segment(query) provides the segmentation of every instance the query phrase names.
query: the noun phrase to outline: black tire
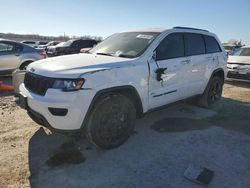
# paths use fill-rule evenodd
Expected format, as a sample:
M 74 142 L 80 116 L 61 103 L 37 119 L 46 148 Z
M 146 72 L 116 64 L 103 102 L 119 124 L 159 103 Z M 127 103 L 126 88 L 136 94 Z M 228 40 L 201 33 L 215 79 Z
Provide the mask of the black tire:
M 221 97 L 223 89 L 223 86 L 224 82 L 222 78 L 217 76 L 214 76 L 209 82 L 203 94 L 199 97 L 198 102 L 200 106 L 208 108 L 210 107 L 218 101 Z
M 26 70 L 27 66 L 31 63 L 33 62 L 31 61 L 27 61 L 29 62 L 25 62 L 20 65 L 19 69 L 22 70 Z
M 103 97 L 97 101 L 91 111 L 86 124 L 84 128 L 84 131 L 88 140 L 95 145 L 100 148 L 105 149 L 111 149 L 119 146 L 125 142 L 129 137 L 133 131 L 135 126 L 136 116 L 136 110 L 134 104 L 125 96 L 118 94 L 113 94 Z

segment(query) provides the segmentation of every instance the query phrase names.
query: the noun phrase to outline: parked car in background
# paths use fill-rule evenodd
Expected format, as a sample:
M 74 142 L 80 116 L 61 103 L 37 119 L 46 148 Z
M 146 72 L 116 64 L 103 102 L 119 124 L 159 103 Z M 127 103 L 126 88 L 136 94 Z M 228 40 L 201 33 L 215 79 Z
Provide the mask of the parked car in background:
M 232 41 L 231 41 L 227 43 L 223 43 L 223 46 L 228 55 L 232 54 L 234 51 L 242 47 L 243 46 L 241 42 L 242 41 L 238 41 L 234 40 Z
M 48 41 L 37 41 L 34 46 L 34 48 L 38 48 L 40 45 L 44 45 L 48 44 Z
M 235 49 L 235 45 L 231 44 L 226 44 L 228 45 L 224 45 L 225 51 L 228 53 L 226 54 L 231 54 Z
M 91 48 L 98 43 L 98 41 L 90 39 L 73 39 L 75 40 L 70 40 L 66 42 L 62 45 L 58 45 L 53 48 L 48 48 L 47 53 L 48 56 L 51 57 L 55 56 L 71 54 L 80 53 L 80 50 L 83 48 Z
M 87 53 L 93 48 L 82 48 L 81 50 L 80 48 L 80 53 Z
M 28 45 L 32 47 L 35 47 L 36 43 L 35 41 L 21 41 L 21 43 Z
M 220 99 L 226 74 L 227 55 L 222 45 L 216 35 L 208 31 L 192 28 L 176 27 L 168 30 L 160 29 L 150 29 L 117 33 L 109 37 L 86 53 L 66 56 L 62 58 L 54 58 L 38 61 L 28 66 L 24 81 L 20 86 L 20 93 L 19 97 L 21 106 L 26 109 L 30 117 L 37 123 L 49 128 L 53 131 L 79 131 L 96 146 L 107 149 L 117 147 L 126 141 L 133 132 L 137 116 L 141 117 L 146 113 L 171 103 L 195 96 L 201 106 L 209 107 Z
M 27 66 L 32 62 L 45 58 L 45 53 L 43 49 L 39 50 L 25 44 L 9 40 L 0 39 L 0 73 L 1 75 L 6 74 L 11 74 L 13 70 L 18 69 L 26 69 Z
M 64 42 L 60 42 L 60 43 L 54 46 L 48 46 L 46 50 L 47 57 L 48 55 L 49 57 L 48 52 L 51 53 L 55 51 L 55 48 L 60 47 L 61 47 L 66 43 Z M 51 54 L 50 56 L 52 56 Z
M 238 49 L 233 52 L 228 58 L 228 65 L 227 63 L 228 72 L 227 77 L 231 79 L 250 80 L 250 46 L 245 46 L 243 47 Z
M 44 45 L 40 45 L 36 48 L 42 49 L 46 49 L 45 50 L 50 46 L 54 46 L 60 43 L 61 42 L 55 41 L 51 41 L 46 44 Z

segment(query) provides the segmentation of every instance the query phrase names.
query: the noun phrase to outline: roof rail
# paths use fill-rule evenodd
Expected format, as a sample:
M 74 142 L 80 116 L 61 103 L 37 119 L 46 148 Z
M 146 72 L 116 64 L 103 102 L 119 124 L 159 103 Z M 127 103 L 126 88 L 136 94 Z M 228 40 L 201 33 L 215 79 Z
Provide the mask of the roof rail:
M 175 26 L 177 27 L 173 27 L 173 29 L 185 29 L 196 30 L 208 32 L 210 31 L 206 30 L 205 30 L 197 28 L 185 27 Z

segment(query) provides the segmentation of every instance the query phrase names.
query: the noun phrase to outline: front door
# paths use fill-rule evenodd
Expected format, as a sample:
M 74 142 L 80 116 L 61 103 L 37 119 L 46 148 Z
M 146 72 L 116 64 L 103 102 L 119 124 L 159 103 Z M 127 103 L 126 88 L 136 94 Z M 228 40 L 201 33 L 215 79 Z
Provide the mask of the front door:
M 169 34 L 165 39 L 164 38 L 157 48 L 155 52 L 155 57 L 149 63 L 150 68 L 149 87 L 149 109 L 151 109 L 171 103 L 181 99 L 183 91 L 183 77 L 186 77 L 182 74 L 185 74 L 189 71 L 185 70 L 188 66 L 190 61 L 189 59 L 185 57 L 184 48 L 184 44 L 183 35 L 180 33 Z

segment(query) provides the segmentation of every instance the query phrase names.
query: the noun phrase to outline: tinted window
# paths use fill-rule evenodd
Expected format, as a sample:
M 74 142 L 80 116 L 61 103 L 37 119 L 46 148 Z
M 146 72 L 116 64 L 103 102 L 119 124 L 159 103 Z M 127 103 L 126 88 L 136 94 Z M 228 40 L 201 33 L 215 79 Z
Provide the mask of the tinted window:
M 91 46 L 93 46 L 93 42 L 89 40 L 82 40 L 81 43 L 81 48 L 93 47 Z
M 73 47 L 78 47 L 79 43 L 79 41 L 75 41 L 70 45 Z
M 166 37 L 160 44 L 157 48 L 157 60 L 161 60 L 174 58 L 183 57 L 184 55 L 184 48 L 183 35 L 178 33 L 174 34 L 171 34 Z
M 28 44 L 35 44 L 35 42 L 29 41 L 25 41 L 21 43 Z
M 15 47 L 15 49 L 13 49 L 17 52 L 19 52 L 23 51 L 23 46 L 16 44 Z
M 220 52 L 221 50 L 219 45 L 217 41 L 214 37 L 208 36 L 205 35 L 204 38 L 205 40 L 207 53 L 213 53 Z
M 5 43 L 0 43 L 0 52 L 10 52 L 14 51 L 14 45 L 9 44 Z
M 39 45 L 45 45 L 49 42 L 40 41 L 42 42 L 39 42 Z
M 205 46 L 204 41 L 202 35 L 198 34 L 193 34 L 189 33 L 191 34 L 184 34 L 185 46 L 185 48 L 186 56 L 197 55 L 201 54 L 205 54 Z

